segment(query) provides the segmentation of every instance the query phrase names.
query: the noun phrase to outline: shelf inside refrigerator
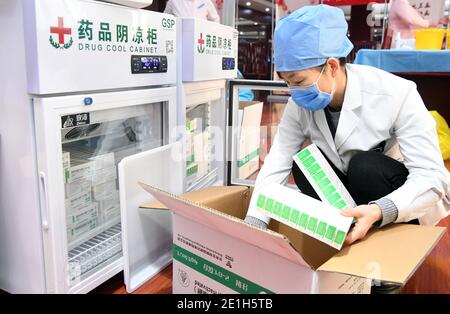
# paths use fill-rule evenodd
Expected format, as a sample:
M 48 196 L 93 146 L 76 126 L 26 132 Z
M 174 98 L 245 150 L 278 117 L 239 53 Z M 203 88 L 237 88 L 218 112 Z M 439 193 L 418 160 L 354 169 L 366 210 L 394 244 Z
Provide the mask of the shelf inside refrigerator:
M 115 224 L 94 236 L 78 244 L 73 248 L 69 250 L 69 276 L 71 284 L 77 283 L 96 271 L 98 268 L 103 267 L 121 257 L 122 250 L 121 237 L 121 224 L 116 222 Z
M 118 225 L 120 226 L 121 218 L 120 220 L 120 215 L 117 215 L 116 217 L 99 225 L 93 229 L 83 234 L 69 243 L 68 246 L 69 251 L 77 247 L 92 238 L 93 238 L 99 234 L 104 232 L 109 229 Z

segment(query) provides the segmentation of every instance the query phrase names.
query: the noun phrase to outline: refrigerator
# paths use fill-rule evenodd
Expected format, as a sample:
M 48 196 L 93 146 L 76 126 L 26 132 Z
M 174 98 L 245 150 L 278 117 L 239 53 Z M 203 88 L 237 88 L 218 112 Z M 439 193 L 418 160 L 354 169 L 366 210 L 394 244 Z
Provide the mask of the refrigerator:
M 121 160 L 142 156 L 157 156 L 159 151 L 177 148 L 176 138 L 170 135 L 177 123 L 176 98 L 176 31 L 177 23 L 173 16 L 103 2 L 83 0 L 14 0 L 0 2 L 0 42 L 9 44 L 0 53 L 0 63 L 3 71 L 0 75 L 0 107 L 4 111 L 0 121 L 1 146 L 0 151 L 0 289 L 13 293 L 86 293 L 123 270 L 125 261 L 122 240 L 124 223 L 120 208 L 128 205 L 121 202 L 127 192 L 118 182 L 128 174 L 117 170 Z M 160 259 L 160 254 L 171 242 L 170 213 L 156 213 L 145 220 L 150 236 L 145 245 L 151 255 L 146 257 L 151 261 Z M 145 178 L 157 186 L 175 193 L 181 192 L 181 188 L 164 181 L 150 169 Z
M 181 140 L 167 146 L 133 156 L 125 158 L 119 163 L 119 185 L 123 187 L 121 196 L 123 231 L 125 285 L 127 292 L 133 292 L 149 280 L 165 265 L 169 265 L 173 258 L 172 241 L 180 235 L 172 234 L 168 235 L 166 245 L 161 247 L 157 250 L 150 246 L 156 234 L 161 237 L 162 233 L 155 233 L 154 224 L 150 217 L 169 214 L 168 219 L 174 218 L 170 210 L 162 209 L 138 183 L 145 183 L 176 195 L 190 191 L 186 189 L 186 166 L 187 162 L 185 142 Z M 244 80 L 227 80 L 226 97 L 227 101 L 222 103 L 218 108 L 225 119 L 224 135 L 220 143 L 220 150 L 224 153 L 223 172 L 223 182 L 214 181 L 211 185 L 233 185 L 254 186 L 256 176 L 262 167 L 264 158 L 270 149 L 272 139 L 276 132 L 279 121 L 289 97 L 289 90 L 284 82 Z M 247 141 L 246 132 L 242 132 L 240 113 L 242 102 L 239 95 L 241 90 L 252 90 L 255 95 L 255 99 L 263 105 L 265 113 L 264 117 L 254 121 L 251 129 L 260 132 L 260 140 L 257 144 L 256 168 L 249 174 L 242 175 L 241 169 L 240 144 Z M 173 281 L 182 280 L 178 268 L 173 268 Z M 290 187 L 296 189 L 292 176 L 288 180 Z M 197 249 L 202 251 L 201 244 L 197 243 Z M 159 259 L 149 258 L 151 256 L 159 256 Z M 181 192 L 173 193 L 174 189 Z
M 232 27 L 217 23 L 194 18 L 178 18 L 178 41 L 181 47 L 178 56 L 178 88 L 179 110 L 178 117 L 179 125 L 185 126 L 182 142 L 184 146 L 186 161 L 184 165 L 184 181 L 183 186 L 185 191 L 192 191 L 213 185 L 220 185 L 224 184 L 225 162 L 224 142 L 226 129 L 226 94 L 227 80 L 234 79 L 237 75 L 238 31 Z

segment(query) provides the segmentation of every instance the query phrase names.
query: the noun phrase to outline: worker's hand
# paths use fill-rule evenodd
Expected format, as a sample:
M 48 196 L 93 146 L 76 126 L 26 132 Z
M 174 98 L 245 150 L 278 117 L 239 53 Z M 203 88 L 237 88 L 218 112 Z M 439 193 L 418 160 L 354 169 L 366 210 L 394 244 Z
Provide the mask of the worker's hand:
M 382 219 L 382 212 L 379 206 L 375 204 L 369 205 L 362 205 L 352 209 L 345 209 L 341 211 L 341 215 L 348 217 L 354 217 L 356 221 L 354 226 L 347 235 L 345 242 L 348 245 L 356 241 L 365 237 L 367 233 L 374 223 Z

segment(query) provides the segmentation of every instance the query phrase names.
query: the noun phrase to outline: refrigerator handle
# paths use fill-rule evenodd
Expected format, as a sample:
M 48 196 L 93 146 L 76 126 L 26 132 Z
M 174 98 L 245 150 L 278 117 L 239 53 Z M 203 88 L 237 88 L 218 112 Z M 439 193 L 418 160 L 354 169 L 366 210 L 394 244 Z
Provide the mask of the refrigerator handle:
M 41 215 L 42 223 L 44 230 L 48 230 L 49 226 L 48 219 L 48 201 L 47 182 L 46 175 L 44 172 L 40 172 L 39 175 L 40 190 L 41 194 L 40 196 L 41 204 L 40 209 L 41 207 Z

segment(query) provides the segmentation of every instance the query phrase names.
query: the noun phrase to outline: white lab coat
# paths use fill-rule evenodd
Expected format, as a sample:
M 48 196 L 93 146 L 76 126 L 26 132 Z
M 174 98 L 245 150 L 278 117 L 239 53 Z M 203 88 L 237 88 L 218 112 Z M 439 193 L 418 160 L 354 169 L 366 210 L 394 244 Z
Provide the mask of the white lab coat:
M 397 207 L 399 212 L 396 222 L 406 222 L 418 218 L 421 224 L 434 225 L 449 214 L 450 206 L 450 175 L 444 165 L 439 148 L 435 122 L 423 103 L 414 83 L 373 67 L 347 64 L 347 85 L 339 122 L 334 141 L 329 129 L 324 111 L 311 112 L 298 106 L 290 99 L 287 105 L 269 154 L 265 158 L 264 164 L 256 180 L 255 191 L 261 186 L 271 183 L 286 184 L 293 162 L 292 157 L 300 148 L 306 137 L 315 143 L 342 172 L 346 173 L 351 159 L 357 152 L 370 150 L 386 140 L 385 152 L 399 146 L 404 164 L 409 171 L 409 175 L 405 184 L 387 196 Z M 248 214 L 268 223 L 270 218 L 254 208 L 250 208 Z
M 164 13 L 172 14 L 178 17 L 193 17 L 201 19 L 215 22 L 220 23 L 220 18 L 214 5 L 210 0 L 169 0 L 166 5 Z

